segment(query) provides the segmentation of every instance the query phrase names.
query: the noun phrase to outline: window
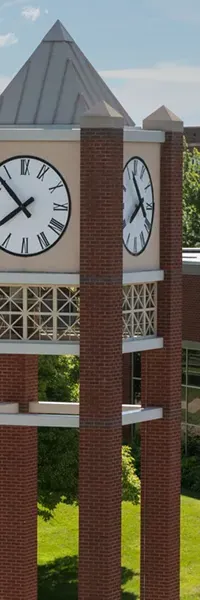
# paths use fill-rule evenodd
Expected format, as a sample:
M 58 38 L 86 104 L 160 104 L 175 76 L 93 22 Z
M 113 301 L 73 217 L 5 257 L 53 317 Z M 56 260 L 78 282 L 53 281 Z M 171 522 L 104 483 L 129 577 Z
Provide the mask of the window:
M 132 353 L 132 403 L 135 404 L 139 404 L 141 401 L 141 353 Z
M 182 427 L 185 432 L 185 443 L 187 446 L 187 438 L 188 428 L 196 434 L 200 434 L 200 351 L 195 349 L 183 349 L 182 356 L 182 400 L 181 413 Z

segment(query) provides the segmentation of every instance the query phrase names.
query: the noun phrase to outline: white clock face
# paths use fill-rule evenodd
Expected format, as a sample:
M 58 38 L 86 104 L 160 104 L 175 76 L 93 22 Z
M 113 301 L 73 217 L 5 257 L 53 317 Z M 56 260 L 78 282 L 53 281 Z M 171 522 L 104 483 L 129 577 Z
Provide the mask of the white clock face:
M 65 231 L 70 219 L 71 205 L 69 190 L 62 176 L 51 164 L 40 158 L 25 155 L 14 157 L 0 164 L 0 249 L 11 254 L 23 257 L 33 256 L 45 252 L 57 243 Z
M 123 243 L 129 253 L 136 256 L 142 253 L 145 249 L 149 241 L 152 229 L 154 214 L 154 198 L 153 187 L 150 174 L 148 168 L 143 160 L 137 157 L 134 157 L 129 160 L 124 169 L 123 180 Z

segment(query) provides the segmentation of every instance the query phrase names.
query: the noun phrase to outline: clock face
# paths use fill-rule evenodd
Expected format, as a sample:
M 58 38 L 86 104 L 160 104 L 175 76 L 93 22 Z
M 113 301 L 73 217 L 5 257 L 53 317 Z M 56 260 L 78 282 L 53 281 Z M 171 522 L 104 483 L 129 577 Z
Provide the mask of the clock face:
M 153 187 L 151 177 L 147 166 L 141 158 L 134 157 L 129 160 L 124 169 L 123 180 L 123 243 L 129 253 L 136 256 L 142 253 L 145 249 L 149 241 L 152 229 L 154 214 L 154 198 Z
M 58 242 L 66 229 L 70 219 L 71 205 L 69 190 L 62 176 L 53 165 L 40 158 L 25 155 L 14 157 L 0 164 L 0 249 L 11 254 L 23 257 L 38 255 L 48 250 Z

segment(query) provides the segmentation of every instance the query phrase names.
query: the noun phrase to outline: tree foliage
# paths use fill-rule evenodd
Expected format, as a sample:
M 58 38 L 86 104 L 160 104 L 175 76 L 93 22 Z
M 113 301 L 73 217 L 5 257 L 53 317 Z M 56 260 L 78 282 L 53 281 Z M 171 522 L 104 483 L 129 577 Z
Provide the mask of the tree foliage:
M 185 141 L 184 145 L 183 162 L 183 247 L 200 247 L 200 153 L 195 147 L 191 153 Z
M 78 503 L 78 459 L 79 433 L 76 429 L 54 428 L 39 428 L 39 445 L 38 476 L 39 492 L 38 499 L 43 508 L 43 516 L 48 519 L 51 513 L 59 501 L 67 503 Z M 79 392 L 79 362 L 77 358 L 65 356 L 41 356 L 39 359 L 39 399 L 43 401 L 77 401 Z M 135 472 L 135 465 L 131 453 L 131 449 L 123 445 L 122 452 L 122 494 L 123 500 L 128 500 L 136 504 L 140 501 L 140 482 Z

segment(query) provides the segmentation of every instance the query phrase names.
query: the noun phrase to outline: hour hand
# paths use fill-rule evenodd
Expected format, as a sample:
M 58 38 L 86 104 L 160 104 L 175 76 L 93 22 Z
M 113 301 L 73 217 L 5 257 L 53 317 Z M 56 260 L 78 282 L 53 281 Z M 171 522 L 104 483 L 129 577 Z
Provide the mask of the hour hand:
M 0 226 L 4 225 L 6 223 L 19 213 L 21 212 L 22 208 L 21 206 L 20 206 L 4 217 L 0 222 Z M 29 205 L 35 200 L 33 199 L 35 198 L 31 197 L 22 205 L 24 209 L 25 208 Z M 31 217 L 31 213 L 29 213 L 30 215 Z
M 28 218 L 32 215 L 31 214 L 25 205 L 26 203 L 23 204 L 19 199 L 15 193 L 5 180 L 1 177 L 0 178 L 0 182 L 9 194 L 18 205 L 24 213 Z

